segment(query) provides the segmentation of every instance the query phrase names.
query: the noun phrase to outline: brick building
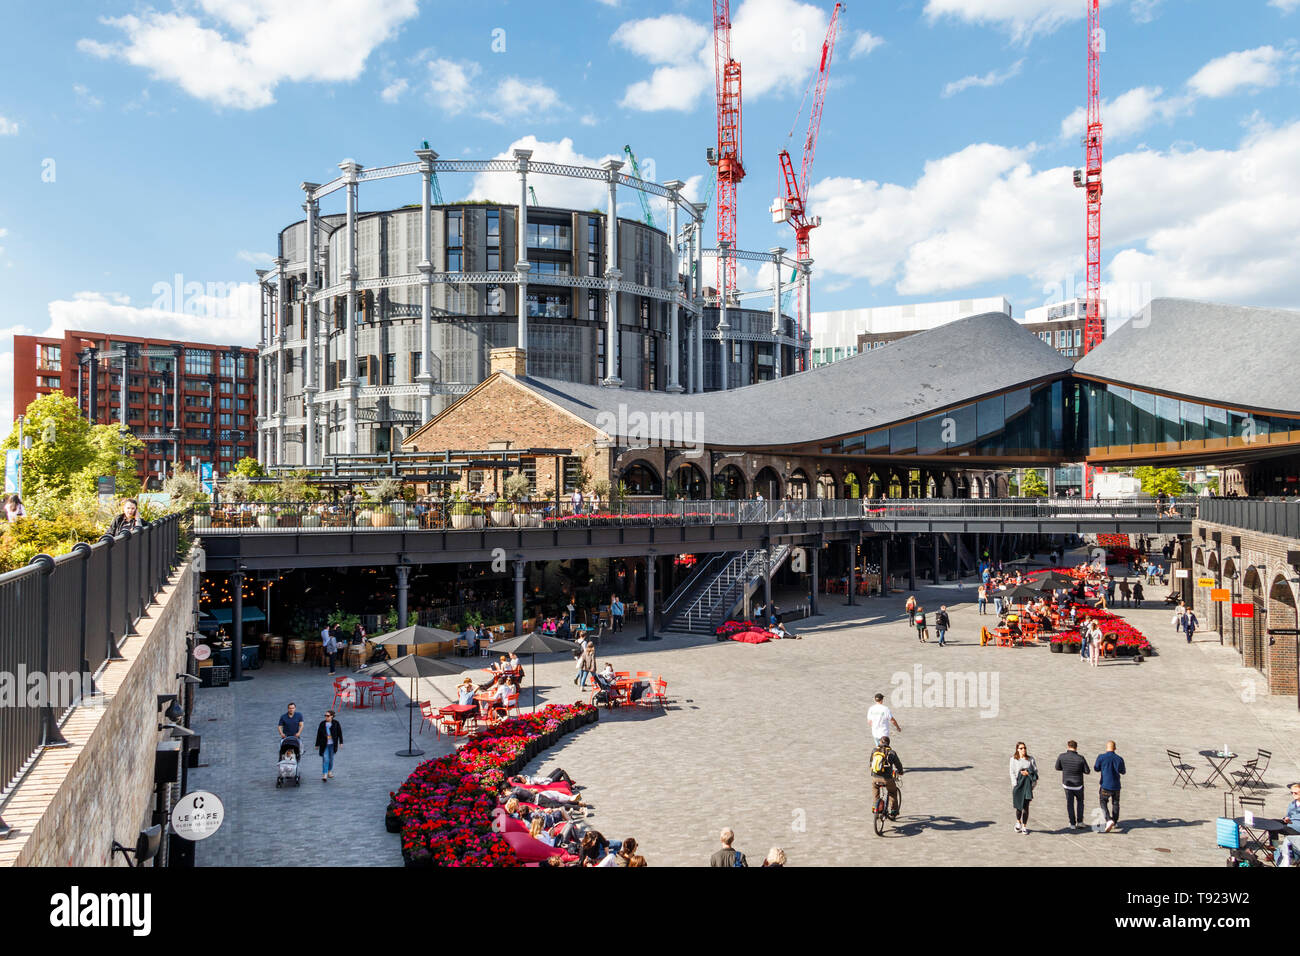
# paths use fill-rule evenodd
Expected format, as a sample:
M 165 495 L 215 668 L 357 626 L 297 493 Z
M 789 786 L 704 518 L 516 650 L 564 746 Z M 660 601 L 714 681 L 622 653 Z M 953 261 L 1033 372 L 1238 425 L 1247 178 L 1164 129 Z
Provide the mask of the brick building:
M 242 457 L 256 455 L 256 349 L 130 336 L 99 332 L 67 331 L 60 337 L 14 335 L 14 413 L 19 414 L 39 395 L 60 392 L 74 399 L 94 424 L 125 424 L 144 444 L 144 450 L 136 456 L 139 474 L 146 485 L 171 472 L 175 463 L 210 462 L 218 474 L 226 473 Z

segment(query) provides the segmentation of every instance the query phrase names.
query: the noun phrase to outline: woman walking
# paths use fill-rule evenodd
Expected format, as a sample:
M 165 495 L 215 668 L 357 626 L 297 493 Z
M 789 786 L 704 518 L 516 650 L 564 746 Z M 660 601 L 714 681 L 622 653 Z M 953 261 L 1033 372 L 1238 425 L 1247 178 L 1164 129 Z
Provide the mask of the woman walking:
M 987 587 L 982 583 L 978 589 L 978 602 L 979 612 L 982 616 L 986 614 L 987 602 Z
M 928 642 L 928 632 L 927 628 L 924 608 L 918 604 L 914 609 L 913 614 L 913 622 L 917 630 L 919 642 Z
M 319 724 L 316 737 L 316 746 L 323 760 L 322 771 L 322 781 L 334 776 L 333 767 L 335 756 L 343 741 L 341 729 L 333 710 L 326 710 L 324 719 Z
M 1090 622 L 1089 633 L 1089 659 L 1091 666 L 1097 667 L 1101 658 L 1104 642 L 1102 633 L 1098 624 L 1095 620 Z
M 1010 761 L 1010 776 L 1013 789 L 1012 795 L 1016 816 L 1016 830 L 1024 834 L 1029 834 L 1028 823 L 1030 804 L 1033 798 L 1033 790 L 1038 778 L 1036 762 L 1028 753 L 1025 742 L 1018 742 Z

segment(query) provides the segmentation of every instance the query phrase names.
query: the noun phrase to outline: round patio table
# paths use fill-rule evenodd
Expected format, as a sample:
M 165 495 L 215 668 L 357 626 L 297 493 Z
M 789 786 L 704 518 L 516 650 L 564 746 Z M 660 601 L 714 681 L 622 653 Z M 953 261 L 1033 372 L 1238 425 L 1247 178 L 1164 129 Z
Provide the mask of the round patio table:
M 1235 787 L 1231 780 L 1226 777 L 1223 771 L 1238 755 L 1234 753 L 1217 752 L 1212 750 L 1203 750 L 1199 752 L 1211 766 L 1212 771 L 1203 783 L 1204 787 L 1217 786 L 1214 782 L 1216 776 L 1223 780 L 1229 791 L 1233 791 Z

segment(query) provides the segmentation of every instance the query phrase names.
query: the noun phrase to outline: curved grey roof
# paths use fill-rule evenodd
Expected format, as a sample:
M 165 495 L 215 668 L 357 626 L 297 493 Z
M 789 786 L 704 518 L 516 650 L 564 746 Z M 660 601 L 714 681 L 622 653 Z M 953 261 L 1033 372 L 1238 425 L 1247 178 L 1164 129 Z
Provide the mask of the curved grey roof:
M 1039 380 L 1064 375 L 1073 368 L 1072 362 L 1000 311 L 962 319 L 825 366 L 794 375 L 733 390 L 691 394 L 612 388 L 528 377 L 520 382 L 615 438 L 644 437 L 645 415 L 674 416 L 688 432 L 685 443 L 754 447 L 794 445 L 830 439 L 886 425 Z
M 1108 335 L 1101 344 L 1075 365 L 1079 373 L 1134 387 L 1205 400 L 1213 404 L 1289 413 L 1300 413 L 1300 377 L 1295 366 L 1300 353 L 1295 341 L 1300 331 L 1300 312 L 1219 304 L 1176 298 L 1160 298 L 1152 300 L 1140 313 Z

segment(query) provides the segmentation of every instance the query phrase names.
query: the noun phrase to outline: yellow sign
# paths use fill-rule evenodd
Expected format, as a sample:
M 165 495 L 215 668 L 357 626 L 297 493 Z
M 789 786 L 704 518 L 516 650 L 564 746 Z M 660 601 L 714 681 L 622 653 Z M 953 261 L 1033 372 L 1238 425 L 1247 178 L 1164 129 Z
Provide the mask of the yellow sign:
M 1210 599 L 1214 602 L 1230 602 L 1230 594 L 1229 589 L 1212 589 L 1210 592 Z
M 1196 584 L 1200 587 L 1210 588 L 1214 588 L 1216 583 L 1213 577 L 1199 577 Z

